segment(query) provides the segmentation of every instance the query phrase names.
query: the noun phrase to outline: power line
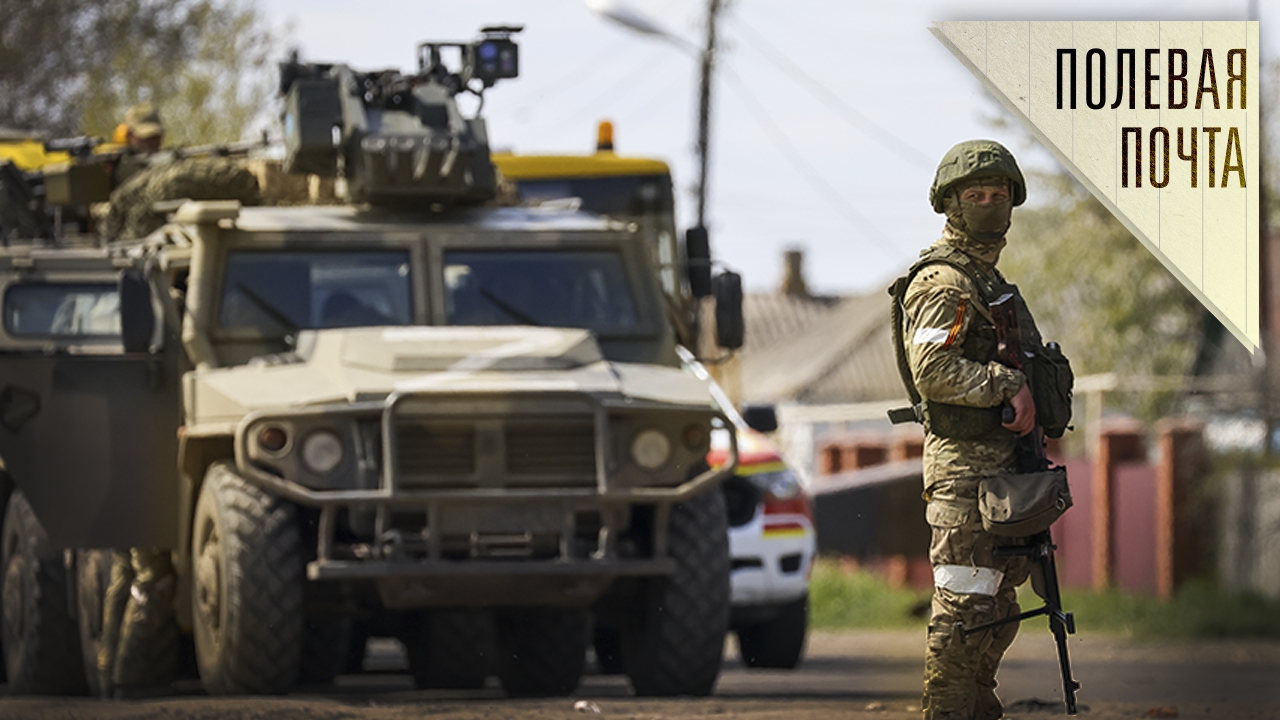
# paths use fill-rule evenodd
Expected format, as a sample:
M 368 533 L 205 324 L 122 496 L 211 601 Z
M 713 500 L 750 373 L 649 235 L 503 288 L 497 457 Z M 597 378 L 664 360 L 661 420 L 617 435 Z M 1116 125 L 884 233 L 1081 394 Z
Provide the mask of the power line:
M 775 47 L 762 35 L 749 26 L 738 14 L 732 18 L 749 42 L 780 70 L 817 99 L 833 110 L 849 123 L 874 136 L 883 144 L 902 158 L 921 168 L 930 170 L 934 168 L 932 161 L 920 151 L 873 121 L 817 80 Z
M 642 77 L 653 72 L 653 61 L 670 51 L 666 47 L 658 46 L 646 57 L 646 61 L 637 65 L 632 71 L 621 78 L 606 90 L 598 94 L 590 101 L 581 105 L 571 113 L 567 113 L 557 117 L 552 125 L 557 127 L 578 119 L 588 112 L 599 112 L 601 108 L 614 100 L 616 96 L 629 89 Z
M 813 166 L 809 164 L 791 142 L 788 136 L 772 118 L 765 107 L 749 91 L 740 77 L 727 66 L 721 65 L 720 70 L 751 111 L 752 117 L 767 133 L 786 159 L 803 178 L 820 193 L 831 207 L 853 225 L 891 260 L 900 261 L 902 251 L 864 215 L 838 192 Z
M 583 80 L 607 65 L 607 61 L 618 57 L 617 48 L 613 46 L 607 46 L 599 53 L 575 67 L 572 71 L 521 95 L 514 104 L 523 106 L 543 102 L 548 98 L 552 97 L 566 89 L 576 89 L 580 87 Z
M 540 104 L 566 90 L 580 90 L 583 85 L 583 80 L 591 76 L 621 57 L 618 44 L 611 42 L 590 58 L 574 67 L 570 72 L 562 74 L 554 80 L 539 85 L 535 88 L 520 95 L 513 102 L 513 106 L 524 106 Z M 664 12 L 678 0 L 670 0 L 658 9 Z

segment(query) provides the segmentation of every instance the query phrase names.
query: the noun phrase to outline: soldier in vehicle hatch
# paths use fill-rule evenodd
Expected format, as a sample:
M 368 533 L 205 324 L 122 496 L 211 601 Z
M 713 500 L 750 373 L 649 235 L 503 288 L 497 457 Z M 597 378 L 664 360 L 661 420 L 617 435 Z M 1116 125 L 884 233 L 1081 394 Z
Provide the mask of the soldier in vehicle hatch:
M 99 226 L 99 233 L 108 241 L 143 237 L 163 225 L 164 216 L 155 212 L 154 204 L 161 201 L 179 199 L 202 200 L 237 200 L 246 205 L 261 204 L 261 195 L 256 179 L 247 169 L 230 159 L 218 157 L 177 159 L 158 155 L 165 133 L 159 114 L 151 103 L 141 103 L 130 108 L 122 125 L 128 149 L 115 168 L 109 209 Z
M 1026 200 L 1026 184 L 1011 152 L 995 141 L 973 140 L 957 144 L 942 158 L 930 194 L 932 207 L 947 218 L 942 235 L 911 269 L 901 307 L 905 315 L 902 339 L 915 387 L 922 399 L 927 431 L 924 449 L 924 494 L 932 537 L 930 555 L 936 585 L 927 642 L 923 705 L 926 719 L 990 719 L 1002 717 L 1002 705 L 995 692 L 997 667 L 1018 630 L 1017 622 L 965 636 L 959 626 L 972 626 L 1019 613 L 1015 589 L 1029 577 L 1030 563 L 1024 557 L 998 558 L 992 554 L 998 539 L 984 530 L 978 507 L 978 484 L 982 477 L 1014 469 L 1016 437 L 1032 432 L 1036 422 L 1035 404 L 1023 373 L 997 362 L 995 333 L 986 307 L 1011 288 L 996 268 L 1013 208 Z M 1002 422 L 1001 410 L 1006 405 L 1013 409 L 1012 422 Z M 974 432 L 984 424 L 993 432 Z
M 164 140 L 165 130 L 158 112 L 151 103 L 140 103 L 129 108 L 125 120 L 117 129 L 116 136 L 128 149 L 121 157 L 113 172 L 113 185 L 118 187 L 135 175 L 147 168 L 148 158 L 161 150 Z

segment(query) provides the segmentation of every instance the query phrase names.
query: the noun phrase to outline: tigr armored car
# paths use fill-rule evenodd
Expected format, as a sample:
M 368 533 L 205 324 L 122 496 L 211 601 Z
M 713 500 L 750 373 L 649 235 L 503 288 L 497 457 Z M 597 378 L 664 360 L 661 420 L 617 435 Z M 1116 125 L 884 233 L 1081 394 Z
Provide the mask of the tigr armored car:
M 78 250 L 33 246 L 0 247 L 0 454 L 31 515 L 17 534 L 39 531 L 46 549 L 172 547 L 178 570 L 177 619 L 193 636 L 200 676 L 211 693 L 283 692 L 296 682 L 332 679 L 356 626 L 395 617 L 415 677 L 423 686 L 475 686 L 493 672 L 513 694 L 565 693 L 578 684 L 593 614 L 621 627 L 623 664 L 639 694 L 706 694 L 715 683 L 730 609 L 725 500 L 716 485 L 732 473 L 737 453 L 715 470 L 705 464 L 711 429 L 724 419 L 703 382 L 681 368 L 671 314 L 687 289 L 661 287 L 652 249 L 638 226 L 563 208 L 475 207 L 493 194 L 493 177 L 477 171 L 488 151 L 481 119 L 458 120 L 452 94 L 484 74 L 449 75 L 438 70 L 439 44 L 427 44 L 420 75 L 358 74 L 342 66 L 287 66 L 286 166 L 323 172 L 326 150 L 288 136 L 317 108 L 334 110 L 332 168 L 364 205 L 249 209 L 230 202 L 189 202 L 149 237 Z M 41 610 L 26 598 L 5 622 L 8 666 L 42 663 L 49 639 L 11 617 Z M 5 578 L 33 599 L 47 578 L 6 535 Z M 81 572 L 81 639 L 88 666 L 96 659 L 95 606 L 93 573 Z M 491 52 L 514 52 L 507 28 L 460 48 L 473 69 Z

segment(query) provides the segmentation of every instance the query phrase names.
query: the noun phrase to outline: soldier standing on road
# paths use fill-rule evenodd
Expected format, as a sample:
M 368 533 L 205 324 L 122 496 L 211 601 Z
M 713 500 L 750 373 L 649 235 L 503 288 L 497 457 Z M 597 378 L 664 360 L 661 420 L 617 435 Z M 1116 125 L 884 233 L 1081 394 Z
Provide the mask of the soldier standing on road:
M 995 141 L 972 140 L 958 144 L 942 158 L 930 194 L 933 209 L 947 217 L 942 238 L 927 249 L 911 271 L 903 300 L 903 343 L 915 386 L 923 400 L 926 429 L 923 464 L 927 520 L 932 532 L 930 557 L 936 586 L 927 643 L 923 706 L 926 719 L 991 720 L 1004 713 L 995 691 L 997 666 L 1018 631 L 1017 622 L 965 636 L 959 626 L 972 626 L 1019 613 L 1015 589 L 1029 577 L 1030 563 L 1024 558 L 995 558 L 992 552 L 999 540 L 984 530 L 977 503 L 979 479 L 1015 468 L 1015 440 L 1035 427 L 1035 407 L 1024 375 L 996 361 L 996 337 L 987 304 L 1011 289 L 996 268 L 1013 208 L 1026 200 L 1025 181 L 1010 151 Z M 1015 412 L 1012 423 L 1002 424 L 1000 412 L 1006 404 Z
M 98 689 L 105 696 L 151 694 L 175 680 L 179 647 L 179 634 L 174 613 L 176 577 L 169 549 L 134 548 L 112 551 L 111 577 L 103 605 L 104 615 L 98 657 Z M 116 170 L 118 182 L 122 171 L 127 179 L 146 172 L 146 157 L 160 150 L 165 130 L 152 104 L 144 103 L 130 107 L 126 117 L 126 139 L 129 150 Z M 119 202 L 113 194 L 113 211 Z

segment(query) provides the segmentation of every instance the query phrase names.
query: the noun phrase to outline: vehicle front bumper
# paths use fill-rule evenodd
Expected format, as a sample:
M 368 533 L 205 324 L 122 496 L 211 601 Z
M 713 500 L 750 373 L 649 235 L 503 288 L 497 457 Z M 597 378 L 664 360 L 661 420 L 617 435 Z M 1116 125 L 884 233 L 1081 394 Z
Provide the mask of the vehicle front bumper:
M 414 579 L 429 583 L 450 578 L 516 577 L 570 580 L 577 578 L 663 575 L 675 568 L 667 554 L 667 521 L 671 506 L 712 488 L 733 474 L 737 464 L 736 441 L 731 446 L 729 463 L 699 472 L 672 486 L 646 486 L 620 483 L 610 418 L 618 413 L 710 413 L 711 409 L 566 392 L 528 393 L 513 401 L 509 396 L 469 396 L 465 402 L 449 395 L 426 392 L 396 392 L 383 401 L 345 404 L 249 415 L 240 422 L 235 435 L 235 463 L 243 477 L 268 492 L 319 511 L 315 559 L 307 565 L 307 576 L 314 580 Z M 452 407 L 449 418 L 470 417 L 458 410 L 492 411 L 486 403 L 517 408 L 530 417 L 541 417 L 575 408 L 591 418 L 595 452 L 594 482 L 588 485 L 521 487 L 499 473 L 468 486 L 433 486 L 431 475 L 406 478 L 395 463 L 384 459 L 398 457 L 396 422 L 407 409 L 417 419 L 425 407 Z M 372 487 L 352 489 L 315 489 L 263 469 L 250 458 L 248 432 L 260 421 L 294 417 L 380 422 L 382 463 Z M 509 560 L 491 558 L 457 559 L 444 556 L 441 532 L 430 529 L 446 527 L 445 519 L 459 508 L 510 508 L 536 507 L 562 518 L 560 548 L 556 557 Z M 569 552 L 577 513 L 596 510 L 604 518 L 616 518 L 616 510 L 638 505 L 653 506 L 655 515 L 650 557 L 624 557 L 618 553 L 616 523 L 603 519 L 593 550 L 584 557 Z M 341 557 L 335 550 L 338 515 L 342 510 L 361 510 L 376 514 L 375 538 L 362 558 Z M 419 539 L 425 550 L 410 559 L 394 552 L 393 513 L 425 513 L 425 527 Z M 472 535 L 472 545 L 485 546 L 491 539 Z

